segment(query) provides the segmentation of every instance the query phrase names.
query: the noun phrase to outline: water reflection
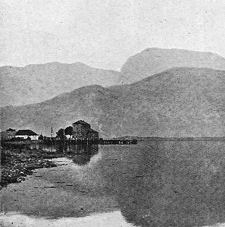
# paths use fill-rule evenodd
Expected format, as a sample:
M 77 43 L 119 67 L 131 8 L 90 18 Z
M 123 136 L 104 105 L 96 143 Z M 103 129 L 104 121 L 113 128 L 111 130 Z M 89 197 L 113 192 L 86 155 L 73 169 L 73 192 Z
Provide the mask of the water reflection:
M 132 149 L 125 151 L 126 158 L 114 163 L 113 169 L 110 173 L 105 171 L 104 166 L 102 173 L 113 191 L 116 193 L 118 202 L 122 213 L 128 222 L 144 227 L 151 226 L 205 226 L 225 222 L 225 142 L 191 142 L 187 141 L 175 142 L 160 142 L 151 142 L 144 147 L 136 150 L 136 154 Z
M 32 143 L 26 146 L 29 146 L 30 149 L 38 149 L 48 152 L 57 152 L 58 150 L 57 146 L 52 144 L 36 143 Z
M 48 152 L 63 153 L 63 156 L 72 160 L 75 164 L 80 165 L 85 165 L 89 162 L 94 155 L 98 153 L 98 146 L 99 145 L 90 143 L 78 144 L 70 144 L 58 143 L 54 145 L 48 144 L 41 144 L 35 143 L 37 144 L 30 144 L 29 147 L 31 149 L 39 149 Z
M 84 165 L 88 163 L 94 155 L 98 153 L 98 145 L 96 144 L 81 144 L 77 145 L 70 145 L 65 148 L 65 153 L 66 157 L 70 159 L 76 164 L 80 165 Z
M 141 144 L 129 146 L 110 145 L 97 147 L 96 145 L 86 146 L 75 145 L 64 147 L 55 147 L 56 151 L 64 154 L 68 164 L 51 169 L 38 169 L 38 176 L 32 176 L 26 181 L 13 187 L 9 187 L 0 193 L 0 199 L 4 205 L 4 209 L 11 211 L 18 211 L 30 215 L 57 217 L 78 217 L 108 210 L 120 210 L 126 221 L 134 225 L 143 227 L 152 226 L 162 227 L 173 226 L 208 226 L 225 222 L 225 142 L 215 141 L 150 141 Z M 97 162 L 92 162 L 91 166 L 86 164 L 90 159 L 94 160 L 98 156 Z

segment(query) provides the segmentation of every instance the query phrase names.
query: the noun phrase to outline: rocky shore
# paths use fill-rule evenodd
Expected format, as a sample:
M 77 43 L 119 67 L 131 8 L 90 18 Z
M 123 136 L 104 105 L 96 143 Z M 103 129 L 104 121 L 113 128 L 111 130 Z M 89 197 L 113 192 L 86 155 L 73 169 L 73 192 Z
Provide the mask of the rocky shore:
M 11 149 L 5 148 L 1 148 L 1 160 L 0 185 L 0 189 L 10 183 L 15 183 L 20 182 L 24 180 L 26 176 L 32 174 L 32 173 L 34 169 L 55 167 L 56 165 L 50 160 L 48 159 L 60 157 L 62 156 L 62 154 L 56 153 L 46 152 L 41 150 L 35 149 L 21 149 L 15 148 Z

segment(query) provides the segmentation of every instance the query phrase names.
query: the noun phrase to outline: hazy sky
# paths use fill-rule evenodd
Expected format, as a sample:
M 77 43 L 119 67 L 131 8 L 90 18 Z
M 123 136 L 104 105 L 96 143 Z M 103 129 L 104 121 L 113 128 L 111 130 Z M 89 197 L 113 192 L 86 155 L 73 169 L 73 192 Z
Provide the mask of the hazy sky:
M 51 62 L 51 61 L 66 62 L 70 63 L 79 61 L 96 67 L 112 69 L 119 69 L 129 56 L 133 55 L 149 47 L 176 48 L 207 51 L 215 52 L 225 57 L 225 0 L 0 0 L 0 65 L 11 65 L 22 66 L 27 64 Z

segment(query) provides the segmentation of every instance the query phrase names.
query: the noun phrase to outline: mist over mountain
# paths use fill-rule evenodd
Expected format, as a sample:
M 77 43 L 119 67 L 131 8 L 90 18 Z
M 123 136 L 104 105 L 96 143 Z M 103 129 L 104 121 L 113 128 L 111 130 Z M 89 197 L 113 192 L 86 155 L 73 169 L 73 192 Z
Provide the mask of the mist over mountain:
M 34 65 L 30 65 L 23 67 L 14 67 L 8 66 L 0 67 L 0 106 L 15 105 L 22 105 L 36 103 L 52 98 L 62 93 L 71 91 L 77 88 L 89 85 L 98 84 L 98 85 L 107 86 L 118 84 L 119 78 L 120 73 L 115 71 L 99 69 L 93 68 L 81 63 L 65 64 L 55 62 L 51 63 Z
M 225 58 L 213 53 L 205 52 L 192 51 L 179 49 L 167 49 L 153 48 L 149 48 L 129 58 L 128 59 L 121 69 L 121 75 L 120 82 L 123 84 L 131 83 L 142 79 L 157 73 L 159 73 L 171 68 L 178 67 L 186 67 L 205 68 L 209 68 L 219 70 L 225 70 Z
M 199 136 L 225 136 L 225 71 L 209 69 L 187 68 L 173 68 L 155 75 L 152 75 L 142 80 L 129 85 L 124 85 L 112 86 L 107 88 L 97 85 L 84 87 L 76 89 L 71 92 L 65 93 L 47 101 L 36 104 L 16 107 L 12 106 L 1 108 L 2 118 L 2 128 L 5 129 L 9 127 L 16 128 L 29 128 L 37 132 L 49 135 L 52 125 L 55 131 L 61 127 L 65 127 L 80 119 L 82 119 L 90 123 L 94 129 L 99 131 L 101 137 L 115 137 L 127 135 L 134 136 L 149 136 L 172 137 Z

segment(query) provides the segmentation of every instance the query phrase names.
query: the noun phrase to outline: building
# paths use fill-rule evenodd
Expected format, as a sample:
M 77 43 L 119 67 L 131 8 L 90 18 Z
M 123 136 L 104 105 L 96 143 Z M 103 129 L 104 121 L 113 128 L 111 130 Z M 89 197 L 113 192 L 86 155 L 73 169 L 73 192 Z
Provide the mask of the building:
M 11 128 L 10 128 L 5 131 L 1 132 L 1 139 L 4 140 L 9 140 L 14 138 L 16 133 L 16 130 Z
M 10 128 L 6 130 L 7 138 L 10 139 L 14 138 L 16 133 L 16 130 L 11 128 Z
M 72 135 L 68 134 L 65 134 L 66 138 L 66 139 L 70 140 L 68 139 L 72 140 L 73 139 Z
M 73 135 L 74 139 L 78 140 L 82 140 L 87 139 L 87 135 L 89 131 L 91 128 L 90 124 L 89 124 L 82 120 L 80 120 L 72 124 L 73 130 Z
M 15 135 L 16 138 L 27 139 L 31 138 L 29 139 L 33 140 L 38 140 L 38 135 L 34 132 L 31 130 L 18 130 Z
M 73 138 L 76 140 L 98 140 L 99 138 L 99 133 L 91 128 L 90 124 L 82 120 L 80 120 L 72 124 L 73 130 Z

